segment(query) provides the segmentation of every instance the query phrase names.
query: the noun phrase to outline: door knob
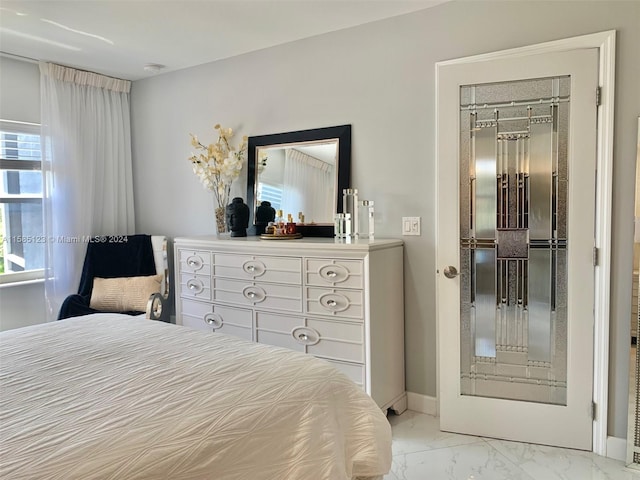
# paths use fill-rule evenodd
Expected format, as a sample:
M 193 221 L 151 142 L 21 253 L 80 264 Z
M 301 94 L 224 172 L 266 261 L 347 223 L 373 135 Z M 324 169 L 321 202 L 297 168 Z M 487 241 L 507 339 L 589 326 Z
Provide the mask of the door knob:
M 454 266 L 447 266 L 444 270 L 443 272 L 446 278 L 454 278 L 460 274 Z

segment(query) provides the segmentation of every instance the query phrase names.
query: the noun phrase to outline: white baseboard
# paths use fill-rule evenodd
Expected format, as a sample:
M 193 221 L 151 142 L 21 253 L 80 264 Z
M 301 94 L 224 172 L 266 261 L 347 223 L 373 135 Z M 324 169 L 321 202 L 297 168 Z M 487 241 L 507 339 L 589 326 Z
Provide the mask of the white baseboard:
M 606 456 L 610 458 L 626 462 L 627 448 L 627 442 L 625 438 L 622 438 L 609 436 L 607 437 Z
M 437 398 L 411 392 L 407 392 L 407 408 L 410 410 L 430 415 L 437 416 Z M 626 462 L 627 448 L 626 438 L 622 438 L 609 436 L 607 437 L 606 456 L 613 459 Z
M 437 398 L 411 392 L 407 392 L 407 396 L 408 408 L 410 410 L 435 416 L 437 416 Z

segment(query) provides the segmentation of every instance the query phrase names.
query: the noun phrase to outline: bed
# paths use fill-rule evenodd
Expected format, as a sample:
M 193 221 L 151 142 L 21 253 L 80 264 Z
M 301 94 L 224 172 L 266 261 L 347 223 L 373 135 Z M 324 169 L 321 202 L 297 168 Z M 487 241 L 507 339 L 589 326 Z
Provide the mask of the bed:
M 179 326 L 116 314 L 97 314 L 3 332 L 0 336 L 0 479 L 101 479 L 330 480 L 381 477 L 391 466 L 391 430 L 386 418 L 370 397 L 328 363 L 308 355 L 242 340 L 231 336 L 196 331 Z

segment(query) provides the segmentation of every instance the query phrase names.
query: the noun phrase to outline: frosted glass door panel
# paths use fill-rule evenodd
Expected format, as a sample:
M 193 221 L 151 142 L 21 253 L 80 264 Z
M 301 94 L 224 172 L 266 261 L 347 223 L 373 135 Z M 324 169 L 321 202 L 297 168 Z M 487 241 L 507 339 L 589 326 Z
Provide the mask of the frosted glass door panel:
M 570 97 L 570 76 L 512 82 L 463 86 L 460 91 L 460 167 L 461 349 L 461 394 L 566 405 L 567 371 L 566 275 L 567 241 L 566 215 L 568 174 L 567 169 L 568 112 Z
M 474 281 L 475 300 L 474 305 L 475 355 L 478 357 L 495 357 L 496 353 L 496 288 L 495 284 L 496 272 L 495 251 L 487 249 L 476 249 L 474 257 L 475 276 Z

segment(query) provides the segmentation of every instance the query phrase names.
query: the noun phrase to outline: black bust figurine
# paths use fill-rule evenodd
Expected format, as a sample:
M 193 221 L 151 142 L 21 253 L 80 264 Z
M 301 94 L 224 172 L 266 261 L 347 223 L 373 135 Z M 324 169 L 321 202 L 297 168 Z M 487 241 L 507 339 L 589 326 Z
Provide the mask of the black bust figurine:
M 256 229 L 256 233 L 259 235 L 265 233 L 265 229 L 269 222 L 274 222 L 276 214 L 276 210 L 272 207 L 270 201 L 262 201 L 256 209 L 255 217 Z
M 226 207 L 225 211 L 227 224 L 231 232 L 230 237 L 246 237 L 250 213 L 249 208 L 243 201 L 242 197 L 235 197 L 230 204 Z

